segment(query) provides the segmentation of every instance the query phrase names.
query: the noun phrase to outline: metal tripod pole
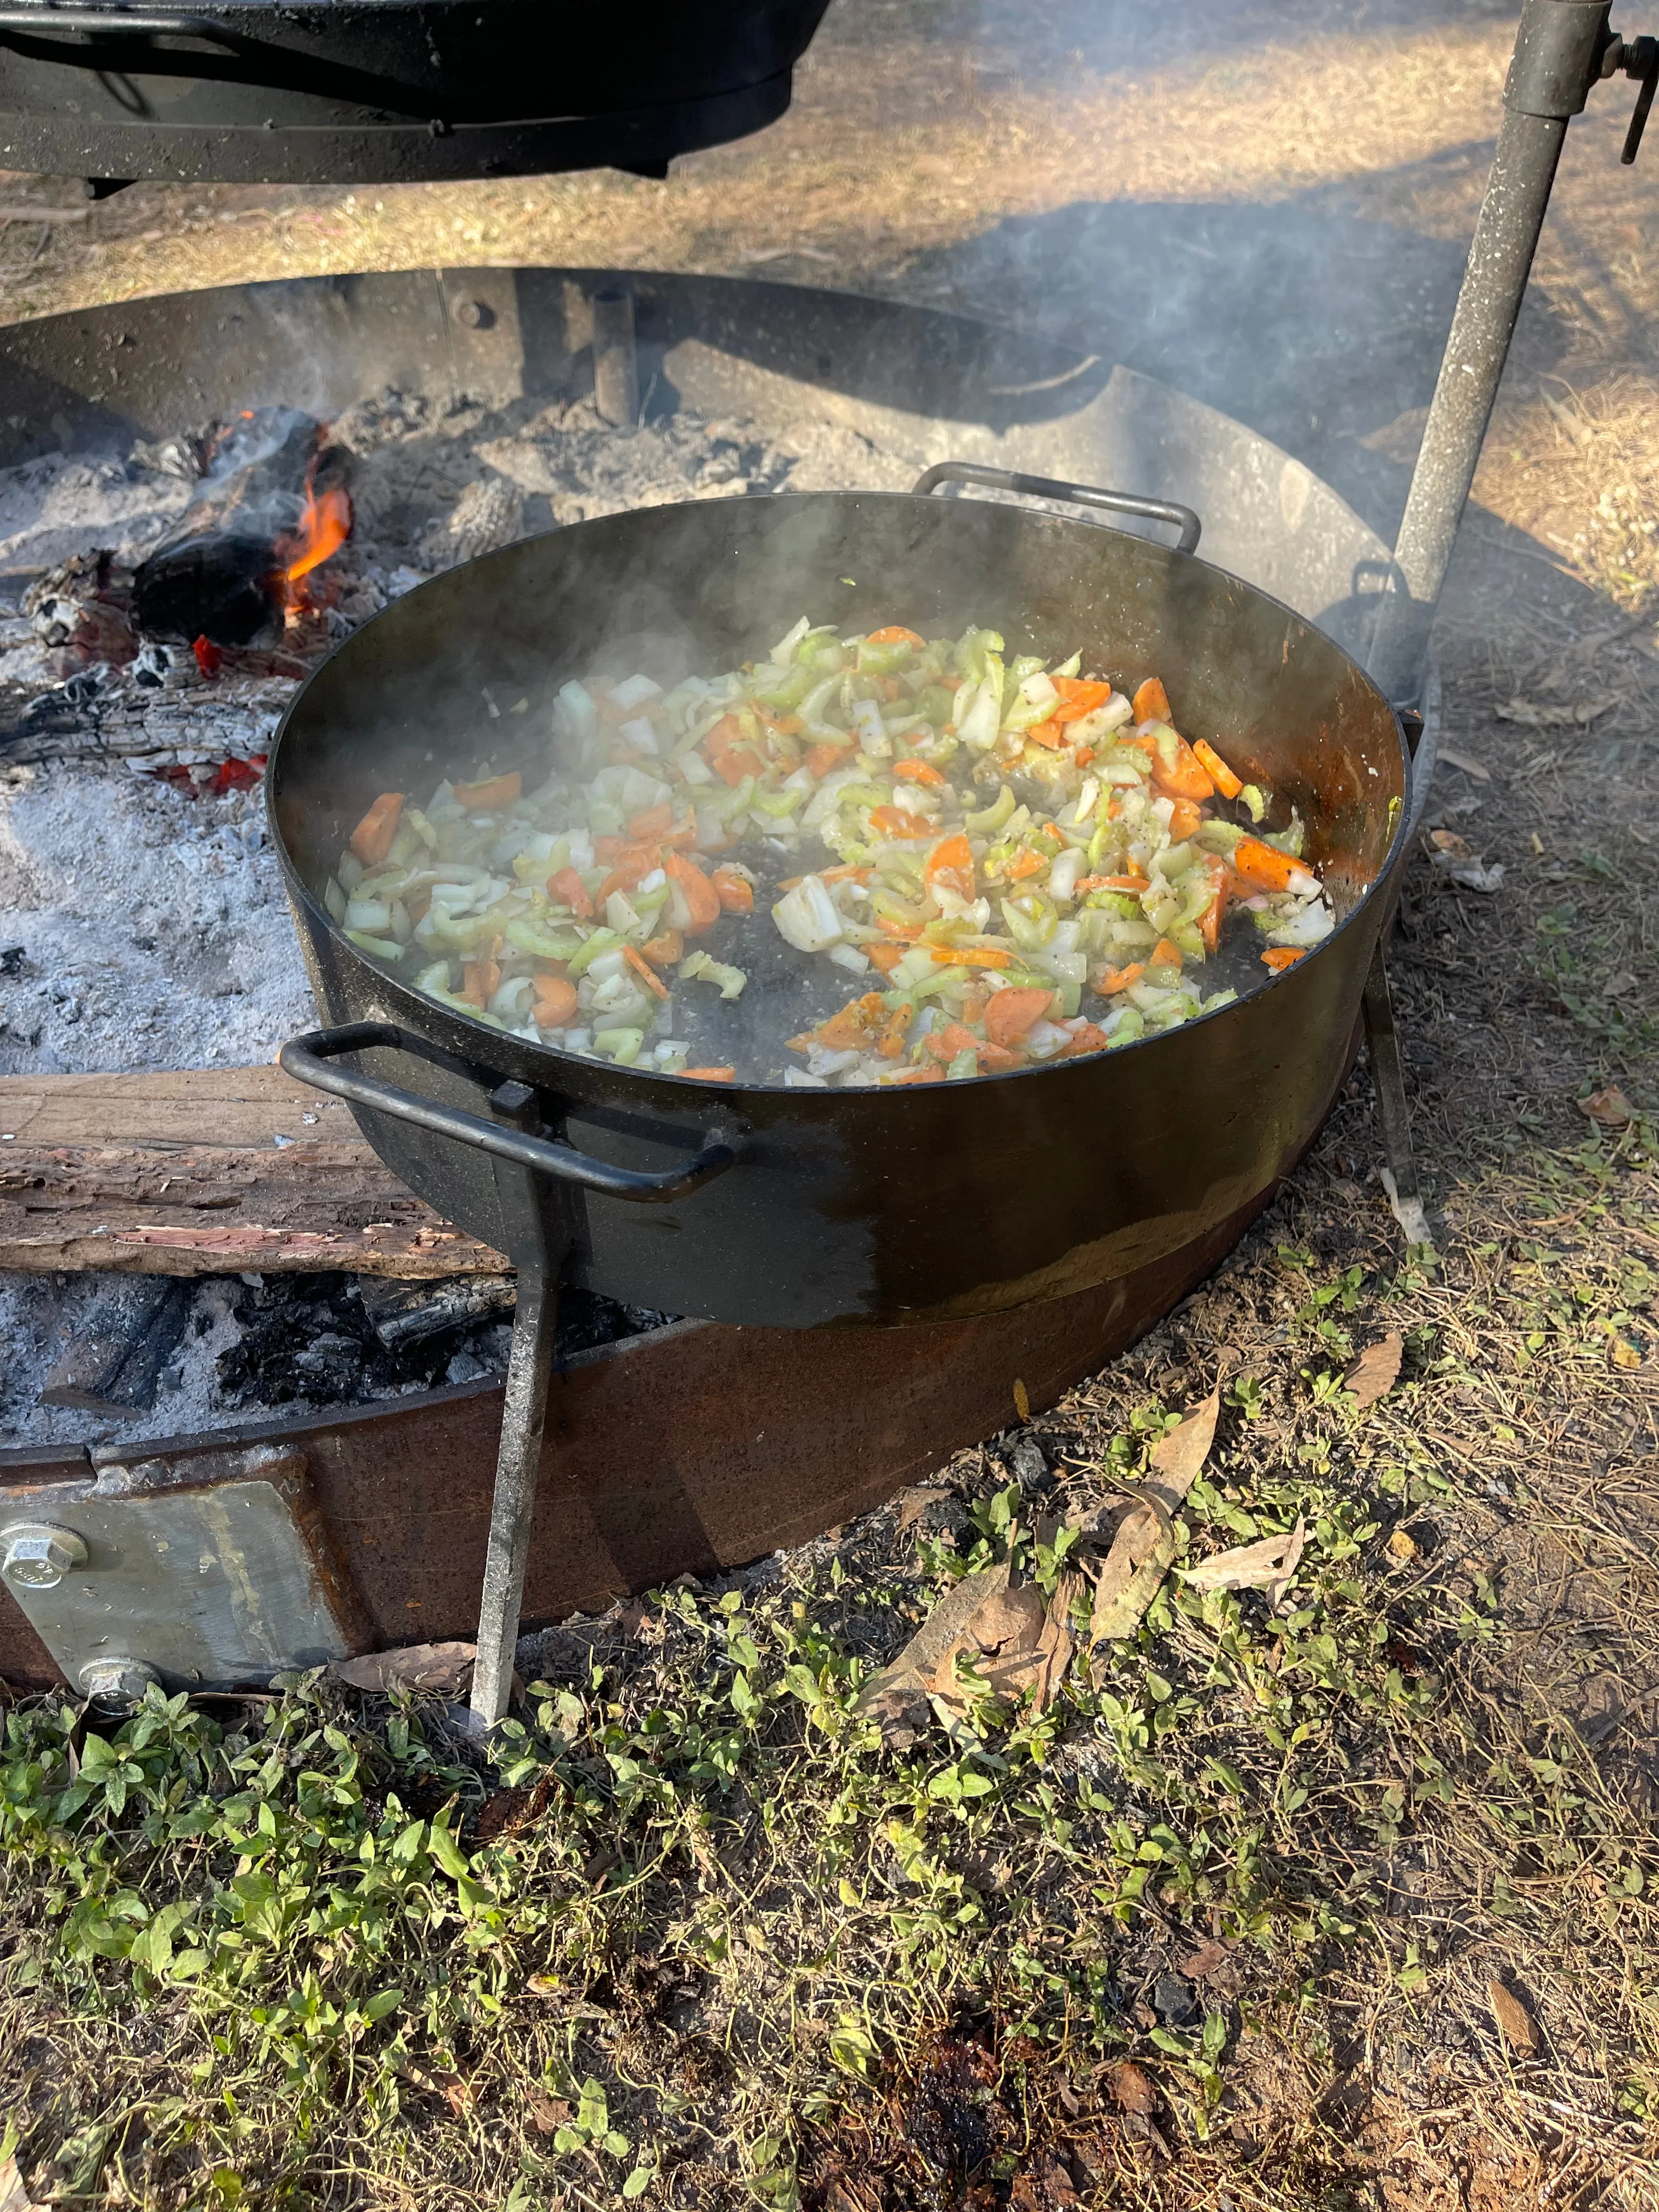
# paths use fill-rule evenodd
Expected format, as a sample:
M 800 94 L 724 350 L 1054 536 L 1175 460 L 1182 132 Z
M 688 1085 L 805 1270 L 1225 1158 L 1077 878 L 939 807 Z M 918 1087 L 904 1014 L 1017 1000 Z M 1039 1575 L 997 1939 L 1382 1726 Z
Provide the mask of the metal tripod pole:
M 515 1650 L 535 1510 L 547 1407 L 552 1376 L 562 1240 L 549 1237 L 542 1194 L 533 1171 L 498 1158 L 493 1163 L 512 1256 L 517 1271 L 517 1300 L 477 1638 L 470 1708 L 474 1730 L 483 1736 L 503 1717 L 510 1703 Z M 534 1092 L 521 1084 L 501 1085 L 489 1101 L 493 1116 L 531 1134 L 541 1133 Z M 562 1203 L 556 1191 L 544 1202 Z
M 1414 708 L 1423 692 L 1436 610 L 1507 359 L 1571 118 L 1584 109 L 1592 84 L 1620 70 L 1645 82 L 1623 159 L 1634 160 L 1659 64 L 1650 37 L 1626 43 L 1608 29 L 1609 0 L 1526 0 L 1504 91 L 1504 115 L 1396 545 L 1394 589 L 1382 601 L 1369 664 L 1371 677 L 1397 708 Z M 1382 941 L 1378 942 L 1363 1001 L 1370 1063 L 1396 1216 L 1414 1242 L 1427 1238 Z

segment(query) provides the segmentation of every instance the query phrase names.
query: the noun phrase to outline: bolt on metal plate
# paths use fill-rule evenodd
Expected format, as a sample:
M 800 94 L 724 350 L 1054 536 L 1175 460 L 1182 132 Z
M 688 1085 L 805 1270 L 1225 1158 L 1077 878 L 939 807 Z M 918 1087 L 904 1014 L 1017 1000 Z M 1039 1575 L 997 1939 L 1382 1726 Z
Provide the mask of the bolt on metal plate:
M 245 1686 L 344 1656 L 360 1644 L 351 1595 L 333 1563 L 309 1499 L 303 1464 L 295 1455 L 257 1451 L 226 1455 L 216 1480 L 185 1482 L 165 1460 L 104 1467 L 94 1481 L 53 1486 L 51 1524 L 40 1520 L 40 1494 L 0 1489 L 0 1577 L 65 1677 L 101 1703 L 131 1705 L 151 1680 L 168 1689 Z

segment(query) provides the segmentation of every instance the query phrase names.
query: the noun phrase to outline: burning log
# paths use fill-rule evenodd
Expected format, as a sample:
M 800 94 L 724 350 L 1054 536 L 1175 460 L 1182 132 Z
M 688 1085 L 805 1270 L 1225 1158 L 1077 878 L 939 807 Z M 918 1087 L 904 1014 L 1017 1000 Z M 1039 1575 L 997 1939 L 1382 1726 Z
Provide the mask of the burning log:
M 240 647 L 279 628 L 311 600 L 306 580 L 346 542 L 352 521 L 345 451 L 325 443 L 323 426 L 298 410 L 267 407 L 246 412 L 218 435 L 208 450 L 202 479 L 174 530 L 138 568 L 133 587 L 137 628 L 148 635 L 216 647 Z

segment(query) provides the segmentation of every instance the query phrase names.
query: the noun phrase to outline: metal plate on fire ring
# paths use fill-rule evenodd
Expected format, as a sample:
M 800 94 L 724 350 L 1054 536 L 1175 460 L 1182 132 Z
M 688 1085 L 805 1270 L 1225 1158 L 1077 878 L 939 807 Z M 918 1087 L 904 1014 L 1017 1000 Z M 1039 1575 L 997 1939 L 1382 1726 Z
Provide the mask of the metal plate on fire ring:
M 211 1483 L 185 1480 L 163 1459 L 104 1468 L 93 1482 L 0 1489 L 0 1567 L 6 1586 L 70 1682 L 91 1694 L 131 1701 L 152 1680 L 169 1690 L 243 1686 L 343 1656 L 361 1644 L 351 1593 L 332 1566 L 322 1528 L 311 1506 L 303 1461 L 297 1455 L 267 1449 L 238 1455 L 248 1464 Z

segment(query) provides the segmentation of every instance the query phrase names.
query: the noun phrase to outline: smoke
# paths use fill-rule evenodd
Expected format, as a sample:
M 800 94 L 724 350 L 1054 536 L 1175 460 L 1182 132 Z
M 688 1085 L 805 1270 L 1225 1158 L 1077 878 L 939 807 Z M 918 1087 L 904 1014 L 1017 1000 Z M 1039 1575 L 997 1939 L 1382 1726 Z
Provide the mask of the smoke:
M 908 259 L 896 288 L 908 296 L 1052 336 L 1132 367 L 1241 419 L 1331 482 L 1390 541 L 1403 499 L 1410 425 L 1382 454 L 1383 432 L 1430 401 L 1499 112 L 1498 89 L 1517 12 L 1510 0 L 1319 0 L 1267 8 L 1258 0 L 1200 0 L 1180 9 L 1108 0 L 982 0 L 948 20 L 963 50 L 960 106 L 992 135 L 1021 134 L 1025 180 L 1002 164 L 975 181 L 988 217 Z M 1534 355 L 1559 355 L 1565 343 L 1535 299 L 1522 333 Z M 1044 156 L 1045 135 L 1069 148 L 1062 174 Z M 1030 211 L 996 214 L 996 199 L 1042 203 Z

